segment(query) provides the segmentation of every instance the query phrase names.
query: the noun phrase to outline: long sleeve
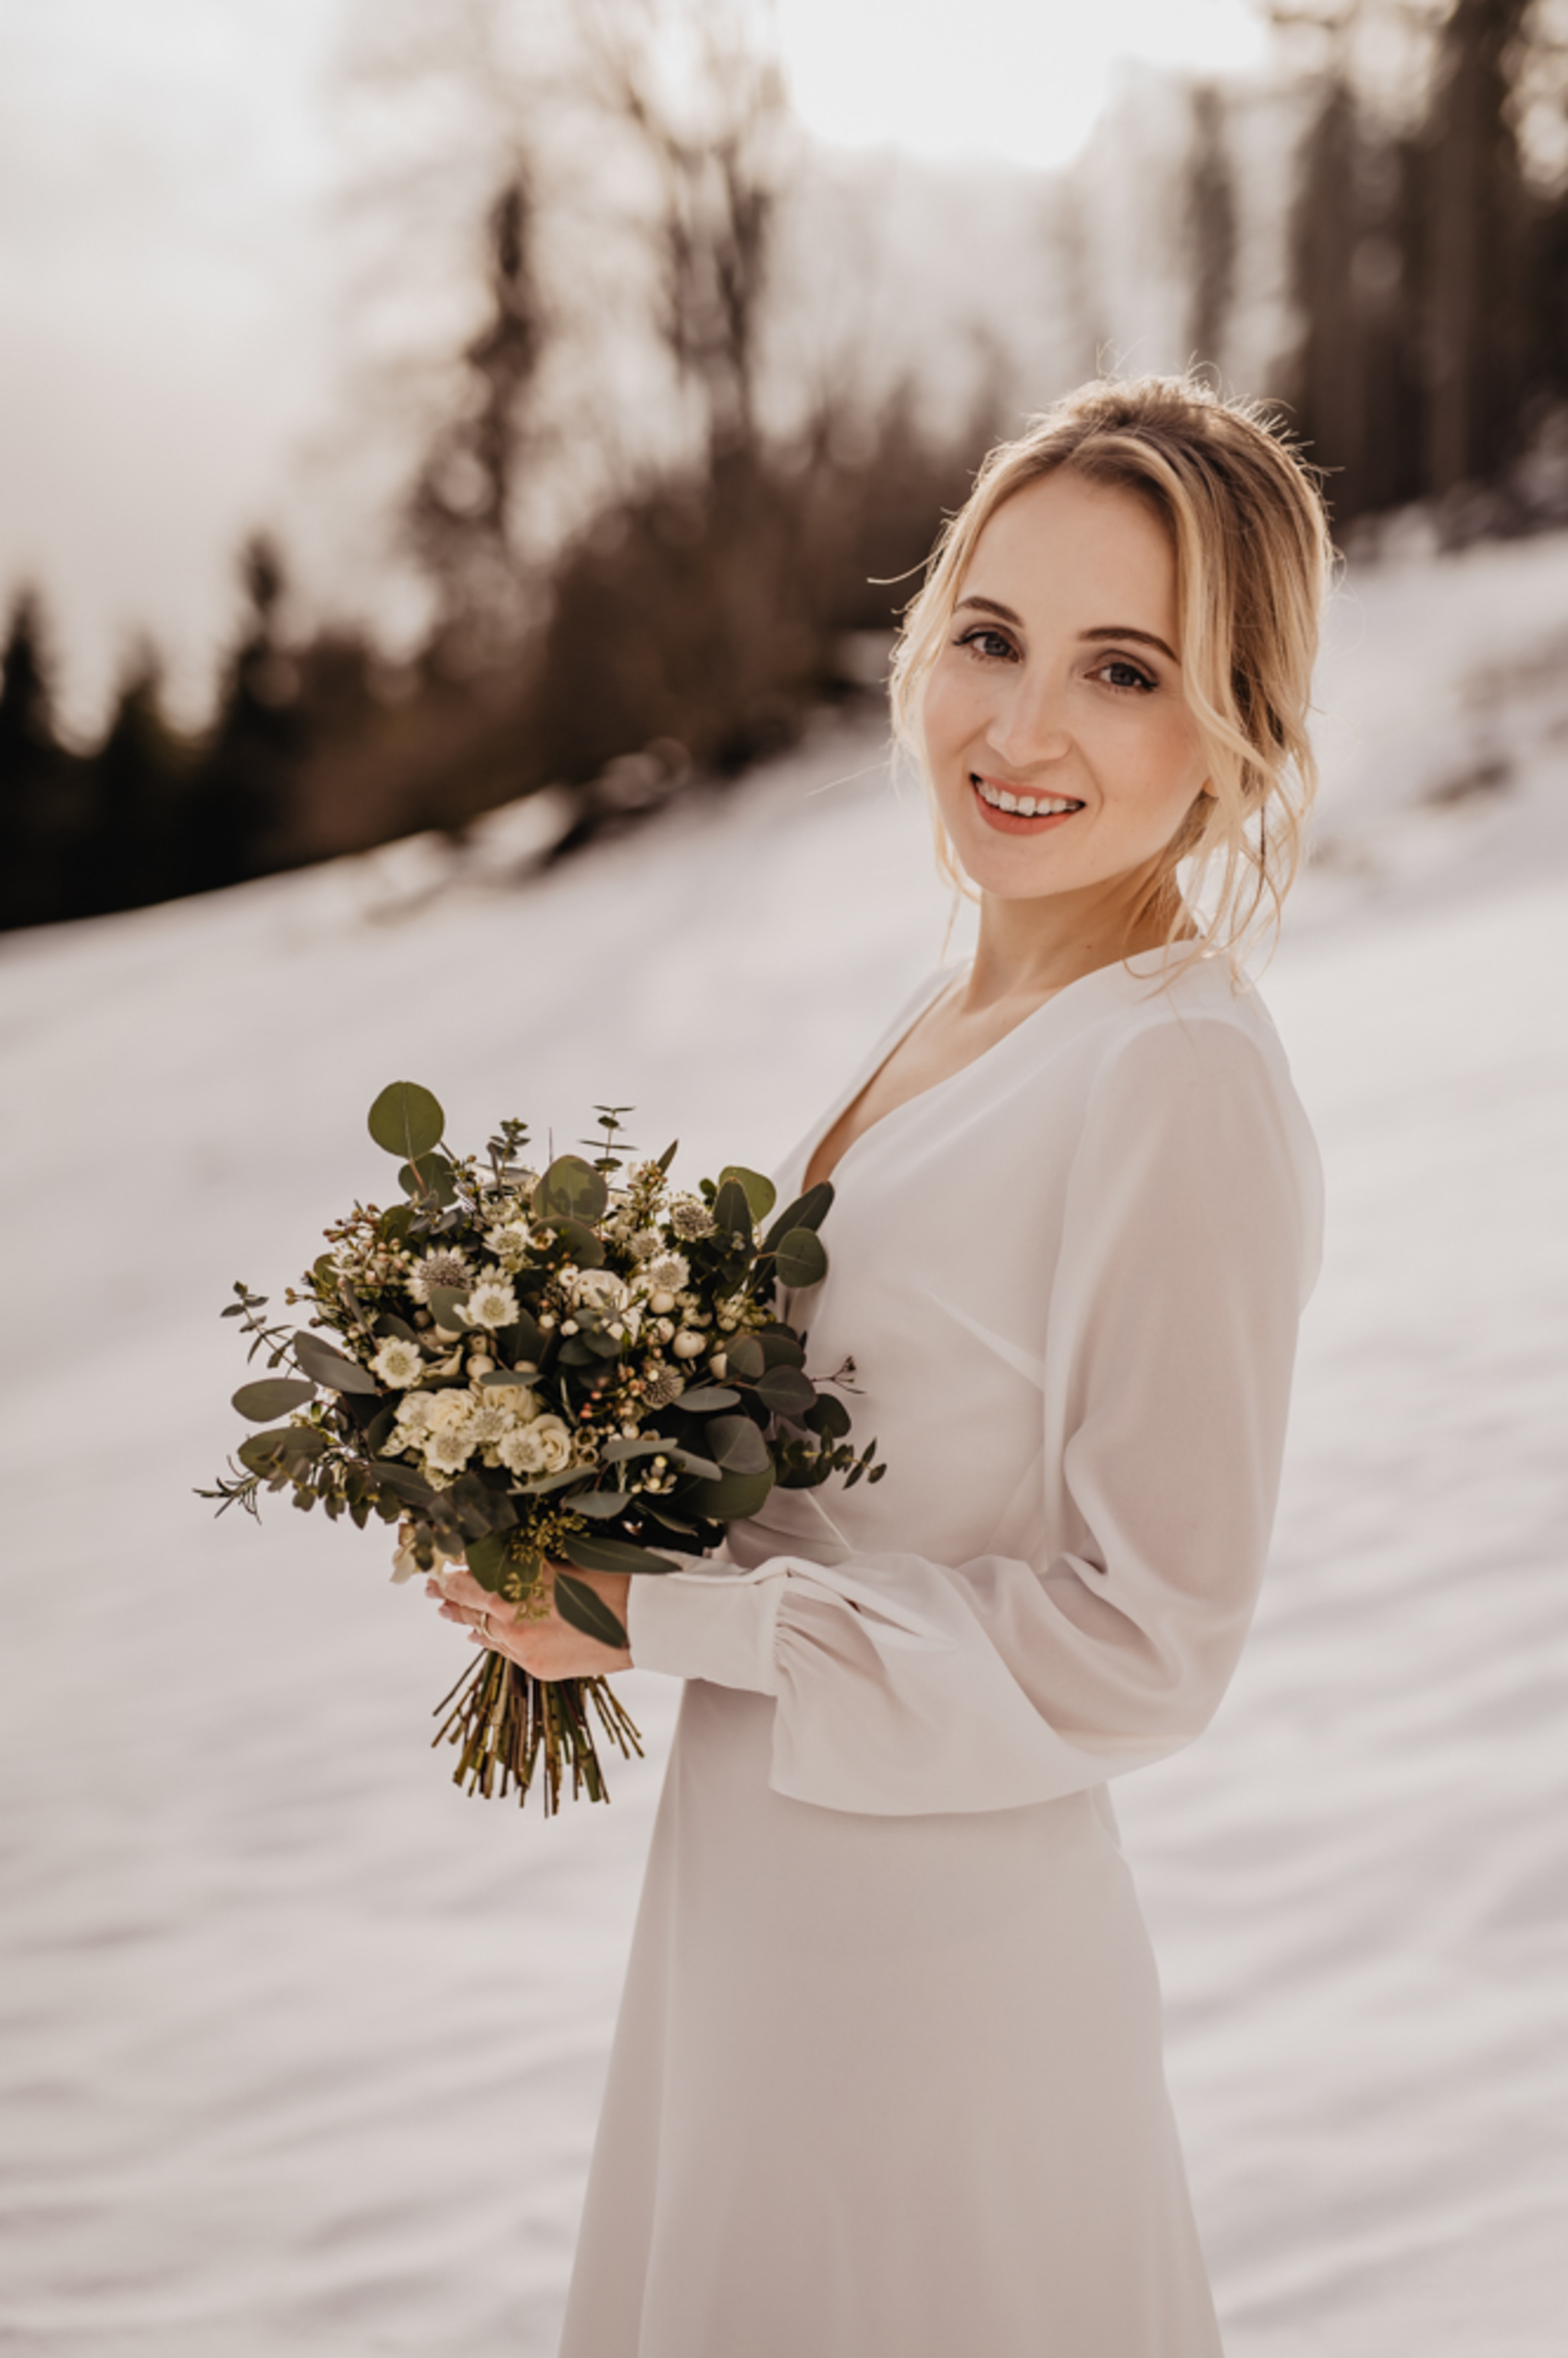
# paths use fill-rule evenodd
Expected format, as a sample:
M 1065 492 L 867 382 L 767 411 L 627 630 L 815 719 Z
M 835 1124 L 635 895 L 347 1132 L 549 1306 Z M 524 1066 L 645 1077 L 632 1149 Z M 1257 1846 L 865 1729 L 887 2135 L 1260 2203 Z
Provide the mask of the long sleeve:
M 1172 1752 L 1207 1725 L 1230 1677 L 1254 1607 L 1276 1498 L 1299 1311 L 1316 1268 L 1318 1214 L 1316 1160 L 1299 1109 L 1260 1045 L 1235 1023 L 1173 1013 L 1119 1038 L 1095 1073 L 1065 1175 L 1058 1248 L 1044 1310 L 1038 1531 L 1010 1552 L 942 1564 L 915 1552 L 876 1551 L 829 1565 L 784 1552 L 742 1573 L 723 1565 L 633 1584 L 630 1636 L 639 1664 L 776 1695 L 772 1784 L 781 1794 L 836 1809 L 896 1814 L 998 1809 L 1052 1799 Z M 892 1436 L 884 1436 L 891 1487 L 900 1473 Z M 951 1478 L 964 1479 L 959 1417 Z

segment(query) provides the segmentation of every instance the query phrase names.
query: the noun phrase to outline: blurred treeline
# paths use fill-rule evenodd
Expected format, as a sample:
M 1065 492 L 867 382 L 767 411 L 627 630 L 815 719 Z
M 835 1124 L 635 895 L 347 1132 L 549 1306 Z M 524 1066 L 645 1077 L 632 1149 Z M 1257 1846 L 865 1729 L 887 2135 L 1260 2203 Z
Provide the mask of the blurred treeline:
M 935 428 L 912 384 L 867 398 L 831 373 L 786 429 L 770 422 L 758 377 L 775 319 L 784 98 L 778 72 L 719 6 L 691 0 L 702 109 L 671 109 L 635 40 L 600 48 L 594 93 L 646 167 L 653 336 L 693 426 L 682 447 L 630 467 L 563 535 L 530 532 L 528 487 L 552 460 L 537 395 L 560 325 L 536 265 L 551 178 L 518 139 L 475 227 L 484 261 L 485 309 L 400 500 L 398 535 L 427 586 L 430 621 L 420 646 L 393 665 L 358 629 L 292 626 L 283 557 L 265 538 L 243 552 L 245 613 L 208 729 L 183 734 L 168 719 L 155 655 L 131 665 L 103 742 L 89 750 L 62 741 L 52 705 L 49 620 L 27 593 L 12 611 L 0 691 L 0 923 L 11 927 L 138 905 L 365 847 L 426 828 L 460 829 L 481 812 L 555 784 L 572 798 L 558 850 L 656 807 L 695 776 L 721 777 L 788 743 L 813 708 L 866 685 L 944 512 L 960 500 L 984 444 L 1017 415 L 1000 384 L 957 422 Z M 1530 525 L 1568 512 L 1553 432 L 1568 412 L 1568 141 L 1553 157 L 1564 82 L 1555 0 L 1327 0 L 1268 8 L 1286 36 L 1310 35 L 1288 263 L 1300 333 L 1279 382 L 1238 388 L 1284 398 L 1328 481 L 1338 527 L 1424 502 L 1447 536 Z M 1196 91 L 1182 203 L 1193 358 L 1221 362 L 1246 193 L 1226 149 L 1224 92 Z

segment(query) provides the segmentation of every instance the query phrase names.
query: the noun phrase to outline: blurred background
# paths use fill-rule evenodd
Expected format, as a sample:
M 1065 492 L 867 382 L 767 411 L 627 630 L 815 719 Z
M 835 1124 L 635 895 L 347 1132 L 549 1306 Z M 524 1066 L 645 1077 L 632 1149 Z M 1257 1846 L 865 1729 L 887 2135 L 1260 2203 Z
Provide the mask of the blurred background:
M 1439 546 L 1540 528 L 1568 513 L 1568 13 L 1554 0 L 1407 0 L 1000 6 L 971 42 L 938 6 L 806 0 L 393 0 L 378 6 L 6 0 L 0 168 L 6 357 L 0 441 L 0 578 L 8 601 L 0 718 L 0 924 L 32 925 L 162 900 L 441 827 L 551 789 L 534 823 L 540 844 L 588 834 L 794 742 L 810 713 L 874 685 L 912 574 L 988 441 L 1092 372 L 1208 366 L 1237 390 L 1282 399 L 1330 481 L 1340 539 L 1355 547 L 1416 509 Z
M 342 1206 L 387 1184 L 362 1117 L 394 1076 L 436 1087 L 461 1140 L 514 1112 L 567 1145 L 614 1100 L 697 1174 L 783 1154 L 951 939 L 915 793 L 891 777 L 881 687 L 898 611 L 988 443 L 1089 373 L 1184 368 L 1281 404 L 1325 476 L 1343 551 L 1315 701 L 1325 784 L 1310 866 L 1265 986 L 1325 1154 L 1331 1216 L 1325 1275 L 1308 1315 L 1275 1555 L 1243 1670 L 1204 1743 L 1117 1790 L 1167 1990 L 1171 2072 L 1230 2358 L 1563 2358 L 1568 2164 L 1567 1617 L 1562 1606 L 1568 1458 L 1568 0 L 0 0 L 0 1175 L 8 1244 L 0 1417 L 6 1643 L 0 1664 L 0 2349 L 50 2358 L 549 2358 L 674 1693 L 633 1673 L 649 1757 L 554 1825 L 460 1798 L 426 1747 L 429 1710 L 466 1658 L 363 1537 L 270 1507 L 259 1530 L 196 1499 L 236 1441 L 231 1282 L 279 1295 Z

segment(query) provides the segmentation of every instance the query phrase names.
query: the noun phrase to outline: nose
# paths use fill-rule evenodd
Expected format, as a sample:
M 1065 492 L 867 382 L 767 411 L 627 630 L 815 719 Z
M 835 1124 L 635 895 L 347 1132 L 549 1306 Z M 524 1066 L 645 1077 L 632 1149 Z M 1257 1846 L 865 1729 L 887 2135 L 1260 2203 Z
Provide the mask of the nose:
M 1023 665 L 1012 675 L 992 713 L 987 731 L 988 741 L 1003 765 L 1014 771 L 1047 765 L 1062 760 L 1070 750 L 1071 741 L 1064 708 L 1064 686 L 1049 671 Z

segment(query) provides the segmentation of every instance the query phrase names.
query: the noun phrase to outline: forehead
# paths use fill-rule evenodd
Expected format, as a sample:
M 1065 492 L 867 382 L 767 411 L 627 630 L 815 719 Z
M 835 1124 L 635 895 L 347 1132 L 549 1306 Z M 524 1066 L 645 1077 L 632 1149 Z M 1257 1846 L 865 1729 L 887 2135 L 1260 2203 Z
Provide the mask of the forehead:
M 1015 492 L 989 518 L 980 534 L 958 591 L 993 597 L 1024 611 L 1028 603 L 1094 607 L 1087 625 L 1146 622 L 1153 629 L 1175 622 L 1176 586 L 1174 557 L 1167 530 L 1148 502 L 1129 488 L 1098 482 L 1062 468 Z

